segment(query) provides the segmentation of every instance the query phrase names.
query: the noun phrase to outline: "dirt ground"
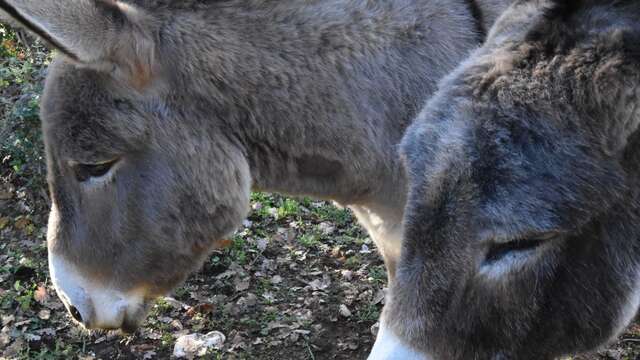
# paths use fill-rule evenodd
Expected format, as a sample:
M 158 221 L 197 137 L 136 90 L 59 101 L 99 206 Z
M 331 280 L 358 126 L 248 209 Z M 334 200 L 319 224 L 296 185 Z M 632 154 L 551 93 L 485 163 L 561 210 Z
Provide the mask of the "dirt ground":
M 252 212 L 227 249 L 213 254 L 202 269 L 170 297 L 158 300 L 142 328 L 134 335 L 124 336 L 115 332 L 87 332 L 74 325 L 53 290 L 47 272 L 45 234 L 49 199 L 45 182 L 37 104 L 50 55 L 37 43 L 26 47 L 19 45 L 15 35 L 0 26 L 0 202 L 0 359 L 163 359 L 172 357 L 178 339 L 187 334 L 207 334 L 214 331 L 222 333 L 225 339 L 217 348 L 202 349 L 205 359 L 365 359 L 373 343 L 376 321 L 384 302 L 385 270 L 373 244 L 348 211 L 323 202 L 306 199 L 289 199 L 277 195 L 257 193 L 252 195 Z M 596 354 L 572 359 L 640 359 L 640 326 L 632 325 L 616 344 Z

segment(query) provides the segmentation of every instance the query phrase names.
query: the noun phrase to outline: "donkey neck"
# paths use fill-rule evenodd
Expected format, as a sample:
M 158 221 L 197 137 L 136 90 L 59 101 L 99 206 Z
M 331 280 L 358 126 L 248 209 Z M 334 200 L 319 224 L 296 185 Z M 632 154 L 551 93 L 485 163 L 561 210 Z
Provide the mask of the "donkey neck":
M 386 202 L 401 210 L 405 194 L 405 179 L 396 151 L 401 136 L 427 97 L 435 91 L 437 81 L 445 75 L 478 44 L 477 23 L 466 0 L 405 0 L 394 2 L 334 1 L 301 3 L 291 0 L 286 2 L 242 5 L 242 11 L 220 7 L 196 18 L 191 17 L 173 23 L 172 36 L 180 36 L 184 48 L 198 51 L 176 51 L 176 60 L 190 65 L 175 64 L 174 81 L 191 100 L 192 109 L 204 105 L 197 117 L 216 117 L 211 136 L 222 134 L 241 146 L 250 164 L 255 189 L 336 200 L 345 204 L 367 204 L 372 202 Z M 208 31 L 190 46 L 184 46 L 185 41 L 202 32 L 203 26 Z

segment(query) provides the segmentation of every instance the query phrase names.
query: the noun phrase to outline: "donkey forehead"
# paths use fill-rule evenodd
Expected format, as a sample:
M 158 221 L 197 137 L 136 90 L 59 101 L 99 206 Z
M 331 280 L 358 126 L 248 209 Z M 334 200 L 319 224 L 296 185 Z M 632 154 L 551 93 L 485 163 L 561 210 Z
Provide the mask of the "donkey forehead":
M 565 229 L 579 226 L 589 221 L 592 216 L 609 207 L 622 196 L 625 190 L 623 172 L 612 162 L 596 158 L 587 152 L 582 152 L 579 146 L 550 144 L 535 138 L 523 138 L 519 135 L 506 139 L 483 129 L 479 131 L 471 146 L 468 175 L 470 180 L 477 192 L 478 208 L 478 221 L 482 223 L 491 223 L 496 225 L 513 224 L 514 220 L 522 224 L 523 229 L 531 227 L 531 220 L 539 230 Z
M 505 235 L 541 231 L 570 230 L 583 224 L 622 196 L 625 189 L 623 172 L 615 162 L 600 158 L 598 152 L 592 152 L 584 146 L 583 138 L 575 134 L 562 132 L 555 125 L 559 122 L 545 119 L 546 115 L 528 112 L 505 114 L 493 107 L 477 103 L 470 97 L 461 99 L 443 97 L 441 104 L 433 103 L 431 109 L 409 133 L 403 144 L 403 152 L 410 175 L 426 195 L 436 201 L 448 201 L 450 209 L 464 203 L 462 211 L 474 213 L 470 224 L 479 231 Z
M 98 157 L 109 154 L 115 154 L 127 151 L 133 146 L 141 143 L 141 139 L 148 132 L 145 118 L 136 105 L 135 95 L 120 85 L 108 75 L 89 69 L 79 67 L 57 59 L 50 68 L 42 103 L 42 117 L 44 133 L 50 148 L 64 156 Z

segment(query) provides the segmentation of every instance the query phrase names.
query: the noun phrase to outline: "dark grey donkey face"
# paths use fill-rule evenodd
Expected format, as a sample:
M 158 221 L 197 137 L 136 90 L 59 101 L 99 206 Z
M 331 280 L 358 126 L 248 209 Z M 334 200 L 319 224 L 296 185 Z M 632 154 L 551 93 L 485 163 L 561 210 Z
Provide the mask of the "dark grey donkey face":
M 134 328 L 144 316 L 146 302 L 178 285 L 192 271 L 198 268 L 209 251 L 231 233 L 247 212 L 250 184 L 248 166 L 239 150 L 224 138 L 183 126 L 189 110 L 168 106 L 164 100 L 170 88 L 163 77 L 164 68 L 158 47 L 153 16 L 119 3 L 107 1 L 33 1 L 1 1 L 4 10 L 56 46 L 66 55 L 57 59 L 51 67 L 42 101 L 42 117 L 52 203 L 48 233 L 48 243 L 51 278 L 61 298 L 76 319 L 89 328 Z
M 544 359 L 593 349 L 614 338 L 632 319 L 640 302 L 640 134 L 636 131 L 640 120 L 640 7 L 636 1 L 521 1 L 506 13 L 492 31 L 488 43 L 444 82 L 440 90 L 405 136 L 402 149 L 412 182 L 407 210 L 405 244 L 385 320 L 399 336 L 436 359 Z

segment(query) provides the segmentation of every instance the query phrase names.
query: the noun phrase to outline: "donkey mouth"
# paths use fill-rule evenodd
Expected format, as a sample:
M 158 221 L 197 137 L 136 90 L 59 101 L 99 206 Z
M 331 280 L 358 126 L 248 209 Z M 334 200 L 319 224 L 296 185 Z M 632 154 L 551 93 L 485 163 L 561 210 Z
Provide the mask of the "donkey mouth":
M 145 318 L 152 303 L 146 300 L 137 310 L 132 313 L 126 312 L 120 329 L 124 334 L 132 334 L 136 332 Z
M 127 317 L 124 321 L 120 329 L 124 334 L 131 334 L 135 333 L 140 326 L 141 322 L 142 321 L 131 320 Z

